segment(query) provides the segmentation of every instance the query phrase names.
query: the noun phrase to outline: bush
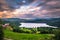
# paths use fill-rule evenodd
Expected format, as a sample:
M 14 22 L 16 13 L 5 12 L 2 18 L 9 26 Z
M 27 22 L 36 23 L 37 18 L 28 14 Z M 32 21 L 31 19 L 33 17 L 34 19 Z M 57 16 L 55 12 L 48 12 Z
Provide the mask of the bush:
M 3 34 L 3 30 L 2 23 L 3 23 L 1 19 L 0 20 L 0 40 L 3 40 L 4 35 Z
M 39 28 L 38 26 L 37 30 L 40 31 L 41 34 L 52 34 L 52 28 L 45 27 L 41 27 Z
M 32 31 L 30 29 L 26 28 L 20 28 L 20 32 L 25 33 L 32 33 Z
M 0 27 L 0 40 L 3 40 L 3 30 L 1 24 Z
M 0 40 L 3 40 L 3 32 L 1 24 L 0 27 Z
M 17 29 L 13 29 L 13 32 L 24 33 L 31 33 L 33 32 L 29 29 L 25 28 L 21 28 Z
M 13 29 L 13 32 L 19 32 L 21 30 L 17 29 Z
M 31 31 L 32 29 L 32 33 L 38 33 L 38 32 L 37 28 L 32 28 Z
M 56 40 L 60 40 L 60 29 L 57 29 L 57 31 L 56 29 L 54 33 L 55 35 L 54 39 Z

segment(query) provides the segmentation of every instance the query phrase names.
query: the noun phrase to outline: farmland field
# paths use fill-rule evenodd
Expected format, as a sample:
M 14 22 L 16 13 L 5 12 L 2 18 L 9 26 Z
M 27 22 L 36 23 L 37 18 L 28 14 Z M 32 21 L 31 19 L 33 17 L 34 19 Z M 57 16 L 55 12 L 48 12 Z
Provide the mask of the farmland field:
M 7 30 L 4 30 L 4 35 L 5 33 L 4 37 L 9 39 L 16 40 L 51 40 L 53 34 L 32 34 L 22 33 L 18 33 Z

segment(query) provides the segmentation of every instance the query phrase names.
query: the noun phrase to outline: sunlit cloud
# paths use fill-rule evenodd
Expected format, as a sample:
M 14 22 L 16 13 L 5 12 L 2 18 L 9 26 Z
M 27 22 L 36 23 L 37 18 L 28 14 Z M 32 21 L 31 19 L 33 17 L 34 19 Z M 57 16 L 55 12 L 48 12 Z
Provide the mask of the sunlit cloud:
M 42 7 L 37 7 L 25 6 L 21 6 L 20 8 L 15 10 L 13 13 L 14 14 L 28 14 L 33 12 L 34 11 L 40 10 L 41 8 Z
M 3 18 L 1 17 L 6 18 L 47 18 L 45 17 L 52 18 L 57 18 L 55 17 L 59 18 L 60 16 L 60 0 L 0 0 L 0 18 Z

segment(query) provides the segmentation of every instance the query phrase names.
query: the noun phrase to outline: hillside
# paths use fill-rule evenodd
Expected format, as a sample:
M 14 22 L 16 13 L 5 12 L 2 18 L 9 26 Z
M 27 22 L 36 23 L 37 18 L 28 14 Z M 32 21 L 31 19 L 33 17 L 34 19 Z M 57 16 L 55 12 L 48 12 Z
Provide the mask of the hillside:
M 4 35 L 5 33 L 4 37 L 9 39 L 16 40 L 50 40 L 53 35 L 54 34 L 32 34 L 20 33 L 16 33 L 8 30 L 4 30 Z
M 45 19 L 39 18 L 41 19 L 33 19 L 29 20 L 25 19 L 13 18 L 6 18 L 1 20 L 5 21 L 7 23 L 11 22 L 20 23 L 24 22 L 27 23 L 47 23 L 49 25 L 60 27 L 60 24 L 59 26 L 60 22 L 60 18 L 55 18 Z

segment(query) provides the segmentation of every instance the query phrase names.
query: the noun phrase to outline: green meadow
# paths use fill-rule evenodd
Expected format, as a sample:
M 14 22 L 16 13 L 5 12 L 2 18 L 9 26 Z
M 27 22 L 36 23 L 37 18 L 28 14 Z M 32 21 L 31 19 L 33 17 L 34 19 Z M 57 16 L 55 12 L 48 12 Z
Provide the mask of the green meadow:
M 16 40 L 51 40 L 53 35 L 54 34 L 34 34 L 22 33 L 13 32 L 9 30 L 4 30 L 4 37 L 9 39 Z

